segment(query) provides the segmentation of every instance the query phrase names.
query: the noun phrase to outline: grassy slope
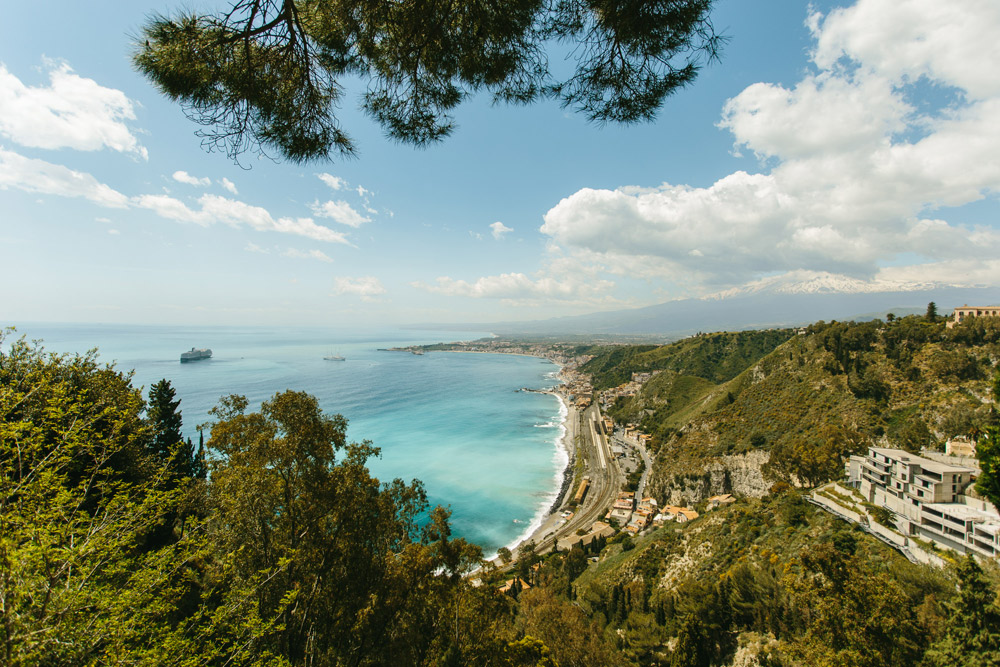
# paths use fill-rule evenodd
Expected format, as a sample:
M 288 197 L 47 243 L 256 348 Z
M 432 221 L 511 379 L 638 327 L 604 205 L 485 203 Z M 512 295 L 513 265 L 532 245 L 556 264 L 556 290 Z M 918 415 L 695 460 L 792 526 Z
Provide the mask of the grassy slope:
M 699 377 L 714 383 L 724 382 L 734 377 L 749 365 L 769 353 L 794 334 L 792 330 L 770 330 L 764 331 L 724 332 L 692 337 L 666 346 L 619 346 L 594 348 L 588 352 L 597 356 L 580 369 L 592 375 L 595 389 L 605 389 L 630 381 L 633 372 L 668 370 L 683 375 Z

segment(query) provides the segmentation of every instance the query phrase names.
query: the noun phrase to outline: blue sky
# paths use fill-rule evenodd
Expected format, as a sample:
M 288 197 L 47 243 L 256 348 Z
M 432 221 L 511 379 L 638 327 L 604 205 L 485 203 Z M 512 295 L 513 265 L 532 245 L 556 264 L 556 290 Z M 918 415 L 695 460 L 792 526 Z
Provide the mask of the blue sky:
M 870 0 L 804 3 L 719 0 L 713 22 L 731 38 L 720 63 L 707 67 L 693 86 L 672 97 L 653 124 L 598 127 L 548 101 L 528 107 L 495 107 L 476 97 L 457 110 L 457 132 L 440 144 L 420 150 L 391 143 L 357 109 L 357 89 L 349 89 L 339 116 L 361 151 L 357 160 L 301 166 L 245 156 L 244 168 L 201 148 L 193 125 L 130 67 L 130 42 L 148 14 L 178 7 L 168 0 L 148 3 L 21 2 L 6 8 L 0 31 L 0 255 L 6 286 L 0 298 L 0 321 L 328 325 L 519 320 L 624 308 L 761 286 L 817 282 L 851 292 L 933 285 L 1000 285 L 997 191 L 1000 185 L 1000 4 L 992 0 Z M 193 3 L 209 11 L 225 3 Z

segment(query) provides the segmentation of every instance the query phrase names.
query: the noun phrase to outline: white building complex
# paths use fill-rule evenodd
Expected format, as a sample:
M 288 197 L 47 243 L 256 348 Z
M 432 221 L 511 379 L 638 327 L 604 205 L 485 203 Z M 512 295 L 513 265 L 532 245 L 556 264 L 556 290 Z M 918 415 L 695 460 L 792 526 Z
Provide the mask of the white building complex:
M 859 490 L 868 502 L 888 509 L 895 514 L 897 527 L 903 535 L 924 538 L 959 552 L 989 557 L 1000 555 L 1000 514 L 990 503 L 965 496 L 965 490 L 973 480 L 976 469 L 942 463 L 898 449 L 870 447 L 867 456 L 852 467 L 860 477 Z

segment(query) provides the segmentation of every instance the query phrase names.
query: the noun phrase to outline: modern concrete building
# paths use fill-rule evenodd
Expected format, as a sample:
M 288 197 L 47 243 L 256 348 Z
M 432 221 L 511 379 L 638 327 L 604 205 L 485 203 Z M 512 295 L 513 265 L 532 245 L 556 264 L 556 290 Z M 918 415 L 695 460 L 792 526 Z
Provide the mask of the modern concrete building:
M 860 467 L 860 492 L 867 501 L 890 510 L 895 514 L 897 527 L 903 535 L 924 538 L 962 553 L 970 552 L 989 557 L 1000 555 L 1000 515 L 989 503 L 965 497 L 965 490 L 972 483 L 975 469 L 938 462 L 898 449 L 871 447 Z
M 952 321 L 948 322 L 947 327 L 950 328 L 970 317 L 995 316 L 1000 316 L 1000 307 L 971 307 L 966 304 L 962 307 L 955 307 Z
M 972 480 L 973 469 L 938 462 L 898 449 L 871 447 L 861 469 L 860 491 L 869 502 L 886 507 L 901 515 L 916 519 L 919 515 L 919 505 L 926 503 L 954 503 Z

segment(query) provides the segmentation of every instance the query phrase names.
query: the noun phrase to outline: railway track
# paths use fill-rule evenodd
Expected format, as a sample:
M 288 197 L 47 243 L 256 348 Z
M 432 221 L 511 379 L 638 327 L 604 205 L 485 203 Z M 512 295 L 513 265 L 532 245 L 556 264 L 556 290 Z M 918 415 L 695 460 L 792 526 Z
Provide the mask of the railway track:
M 579 418 L 586 423 L 587 427 L 578 429 L 582 440 L 578 445 L 577 456 L 584 456 L 586 461 L 583 473 L 574 480 L 571 490 L 578 488 L 584 476 L 590 476 L 590 487 L 582 504 L 568 521 L 557 528 L 536 545 L 535 553 L 544 553 L 550 551 L 559 540 L 575 534 L 578 529 L 588 530 L 595 521 L 602 519 L 612 504 L 621 486 L 623 479 L 615 459 L 611 456 L 607 441 L 600 425 L 600 411 L 595 403 L 580 414 Z M 562 511 L 568 507 L 570 493 L 557 511 Z

